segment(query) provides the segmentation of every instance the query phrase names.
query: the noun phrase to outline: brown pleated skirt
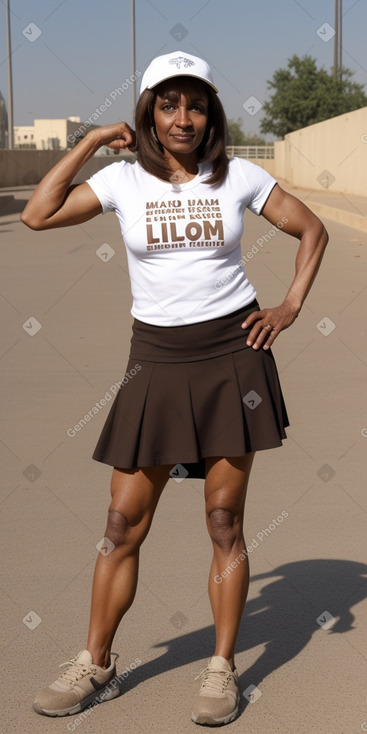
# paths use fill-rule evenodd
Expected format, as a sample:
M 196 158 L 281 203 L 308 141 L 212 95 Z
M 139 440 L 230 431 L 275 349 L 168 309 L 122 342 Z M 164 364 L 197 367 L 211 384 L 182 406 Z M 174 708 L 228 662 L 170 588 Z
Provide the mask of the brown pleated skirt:
M 249 305 L 229 315 L 201 323 L 186 325 L 182 322 L 172 327 L 154 326 L 134 320 L 130 354 L 125 374 L 93 455 L 94 459 L 121 469 L 159 465 L 181 464 L 191 478 L 205 478 L 205 457 L 240 457 L 246 453 L 280 446 L 286 436 L 285 429 L 289 424 L 272 350 L 256 349 L 246 346 L 248 331 L 241 329 L 241 324 L 249 313 L 260 308 L 256 300 Z

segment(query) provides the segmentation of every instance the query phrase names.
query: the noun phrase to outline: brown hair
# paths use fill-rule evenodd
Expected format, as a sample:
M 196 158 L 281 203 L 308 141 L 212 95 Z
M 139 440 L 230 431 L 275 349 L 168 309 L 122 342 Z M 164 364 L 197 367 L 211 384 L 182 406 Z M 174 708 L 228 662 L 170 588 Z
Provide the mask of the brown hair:
M 189 81 L 198 88 L 202 94 L 204 90 L 208 100 L 208 120 L 203 139 L 197 151 L 198 155 L 198 162 L 213 162 L 213 171 L 205 183 L 212 184 L 221 184 L 225 179 L 228 168 L 228 160 L 225 149 L 228 138 L 227 122 L 223 107 L 217 95 L 209 85 L 191 77 Z M 147 172 L 161 179 L 169 181 L 172 174 L 164 155 L 163 147 L 156 137 L 154 121 L 154 107 L 157 94 L 162 87 L 163 82 L 152 90 L 147 89 L 142 92 L 137 104 L 135 118 L 136 140 L 138 161 Z M 170 92 L 177 92 L 177 77 L 174 77 L 175 86 L 170 88 Z

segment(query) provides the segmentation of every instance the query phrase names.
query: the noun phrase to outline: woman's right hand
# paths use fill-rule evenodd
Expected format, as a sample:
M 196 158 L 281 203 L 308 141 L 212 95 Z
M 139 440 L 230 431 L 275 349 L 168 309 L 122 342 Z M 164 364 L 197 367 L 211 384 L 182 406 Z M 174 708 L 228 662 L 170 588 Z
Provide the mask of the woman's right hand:
M 107 125 L 96 129 L 87 134 L 91 135 L 92 134 L 98 138 L 100 146 L 105 145 L 114 150 L 125 149 L 132 151 L 136 150 L 136 138 L 135 131 L 125 122 L 121 122 L 115 124 Z

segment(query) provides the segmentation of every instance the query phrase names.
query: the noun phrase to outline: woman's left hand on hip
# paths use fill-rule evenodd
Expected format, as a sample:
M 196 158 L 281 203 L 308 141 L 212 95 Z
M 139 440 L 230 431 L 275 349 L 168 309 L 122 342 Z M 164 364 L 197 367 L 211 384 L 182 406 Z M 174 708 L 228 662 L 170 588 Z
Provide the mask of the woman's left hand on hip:
M 288 327 L 294 322 L 298 315 L 295 309 L 284 303 L 276 307 L 266 308 L 252 312 L 240 326 L 244 329 L 252 328 L 251 329 L 246 340 L 246 344 L 256 349 L 260 348 L 269 349 L 280 332 Z

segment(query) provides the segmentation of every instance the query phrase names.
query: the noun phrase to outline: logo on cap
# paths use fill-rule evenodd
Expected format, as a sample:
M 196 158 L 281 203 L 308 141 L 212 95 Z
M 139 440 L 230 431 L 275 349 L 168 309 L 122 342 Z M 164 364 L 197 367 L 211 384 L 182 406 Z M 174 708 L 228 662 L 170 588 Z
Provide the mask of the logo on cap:
M 177 69 L 180 69 L 182 64 L 186 68 L 195 65 L 195 62 L 185 57 L 181 56 L 179 56 L 169 61 L 170 64 L 176 64 Z

